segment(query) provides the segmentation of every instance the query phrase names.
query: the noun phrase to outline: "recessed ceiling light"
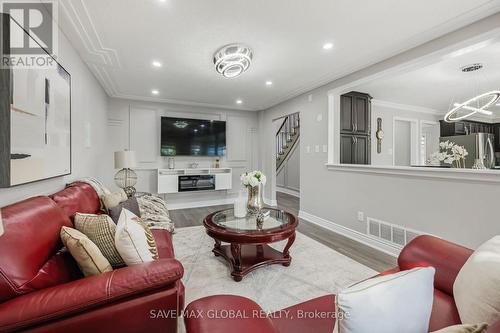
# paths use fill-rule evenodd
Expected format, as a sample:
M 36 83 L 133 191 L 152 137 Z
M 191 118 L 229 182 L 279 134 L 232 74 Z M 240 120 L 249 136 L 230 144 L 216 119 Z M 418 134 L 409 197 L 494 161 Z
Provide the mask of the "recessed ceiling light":
M 329 50 L 333 48 L 333 43 L 329 42 L 328 42 L 324 44 L 323 47 L 324 50 Z
M 239 99 L 237 100 L 236 101 L 237 104 L 241 104 L 244 102 L 240 99 Z
M 152 66 L 158 68 L 162 67 L 162 63 L 159 61 L 153 61 L 152 64 Z
M 150 92 L 154 95 L 158 95 L 159 94 L 159 90 L 155 89 L 154 89 Z
M 266 81 L 265 85 L 266 84 L 268 86 L 274 85 L 273 84 L 273 82 L 271 81 Z

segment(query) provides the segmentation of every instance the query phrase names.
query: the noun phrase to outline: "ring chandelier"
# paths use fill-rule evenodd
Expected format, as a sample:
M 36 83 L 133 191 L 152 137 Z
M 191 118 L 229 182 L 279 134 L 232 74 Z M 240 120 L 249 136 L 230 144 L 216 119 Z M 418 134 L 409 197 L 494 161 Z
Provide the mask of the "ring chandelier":
M 222 75 L 227 78 L 231 78 L 239 76 L 249 68 L 251 64 L 253 56 L 252 48 L 242 44 L 230 44 L 225 46 L 224 46 L 215 53 L 213 59 L 216 71 Z
M 452 109 L 448 111 L 444 118 L 445 122 L 453 122 L 468 118 L 476 114 L 489 115 L 494 113 L 487 108 L 495 105 L 500 99 L 500 90 L 494 90 L 476 96 L 462 103 L 454 103 Z M 483 64 L 475 63 L 461 68 L 461 71 L 465 73 L 475 72 L 483 68 Z M 460 114 L 460 111 L 465 111 L 465 114 Z

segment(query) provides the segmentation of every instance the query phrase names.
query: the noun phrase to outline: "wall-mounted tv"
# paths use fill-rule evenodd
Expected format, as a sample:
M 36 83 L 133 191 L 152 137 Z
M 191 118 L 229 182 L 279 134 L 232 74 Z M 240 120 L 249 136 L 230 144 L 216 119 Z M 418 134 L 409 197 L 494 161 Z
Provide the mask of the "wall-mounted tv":
M 226 122 L 222 121 L 190 119 L 184 118 L 161 117 L 161 156 L 221 156 L 225 155 L 226 149 Z

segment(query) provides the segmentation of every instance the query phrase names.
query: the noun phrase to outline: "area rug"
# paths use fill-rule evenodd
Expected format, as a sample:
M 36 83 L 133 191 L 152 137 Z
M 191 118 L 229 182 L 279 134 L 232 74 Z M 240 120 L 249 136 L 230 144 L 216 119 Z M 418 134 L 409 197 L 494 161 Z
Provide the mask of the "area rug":
M 235 282 L 230 275 L 230 269 L 225 260 L 220 257 L 215 257 L 212 252 L 213 240 L 205 232 L 204 227 L 177 228 L 173 238 L 176 257 L 183 265 L 185 270 L 183 281 L 186 288 L 186 304 L 205 296 L 220 294 L 231 294 L 245 296 L 257 302 L 265 311 L 275 311 L 317 297 L 329 294 L 334 294 L 339 290 L 359 281 L 377 274 L 377 272 L 298 232 L 295 242 L 290 250 L 292 261 L 291 266 L 273 265 L 257 269 L 245 276 L 241 282 Z M 282 250 L 286 242 L 280 242 L 272 245 L 277 249 Z

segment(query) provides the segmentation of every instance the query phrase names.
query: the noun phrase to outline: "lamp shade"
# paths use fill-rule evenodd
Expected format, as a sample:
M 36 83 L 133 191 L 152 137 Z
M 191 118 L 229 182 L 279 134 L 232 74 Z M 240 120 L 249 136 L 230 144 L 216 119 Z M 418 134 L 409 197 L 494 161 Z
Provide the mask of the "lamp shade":
M 130 151 L 127 150 L 123 151 L 118 151 L 114 153 L 114 163 L 115 169 L 132 168 L 136 167 L 136 162 L 135 151 Z

